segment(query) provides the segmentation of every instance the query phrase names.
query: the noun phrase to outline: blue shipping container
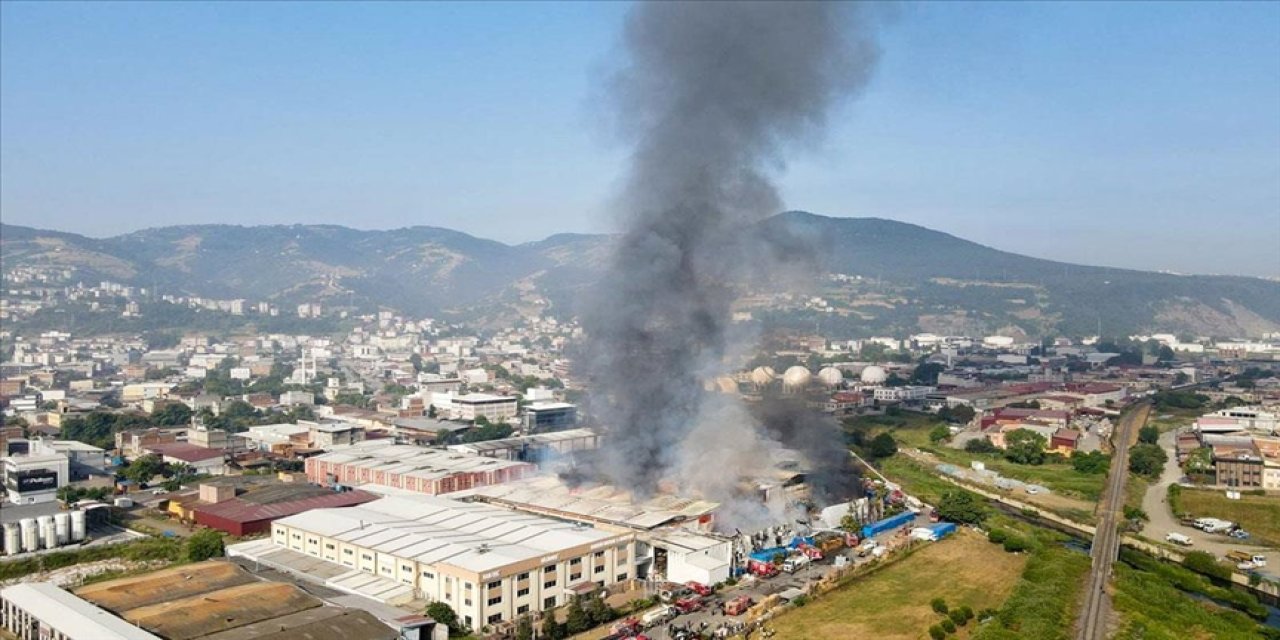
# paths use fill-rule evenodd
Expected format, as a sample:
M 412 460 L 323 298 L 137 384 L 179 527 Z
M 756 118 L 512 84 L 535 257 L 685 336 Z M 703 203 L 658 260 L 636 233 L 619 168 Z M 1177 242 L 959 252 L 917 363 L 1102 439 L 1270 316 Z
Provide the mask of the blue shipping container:
M 775 557 L 780 554 L 784 556 L 788 556 L 788 550 L 784 547 L 775 547 L 758 550 L 749 554 L 749 557 L 754 560 L 767 563 L 772 562 Z
M 928 526 L 928 528 L 932 530 L 936 539 L 941 539 L 956 532 L 957 528 L 956 523 L 940 522 Z
M 862 536 L 865 538 L 880 534 L 897 528 L 915 520 L 917 514 L 911 511 L 907 511 L 895 516 L 867 525 L 862 528 Z
M 787 546 L 788 549 L 794 549 L 803 544 L 814 546 L 814 537 L 807 537 L 795 536 Z

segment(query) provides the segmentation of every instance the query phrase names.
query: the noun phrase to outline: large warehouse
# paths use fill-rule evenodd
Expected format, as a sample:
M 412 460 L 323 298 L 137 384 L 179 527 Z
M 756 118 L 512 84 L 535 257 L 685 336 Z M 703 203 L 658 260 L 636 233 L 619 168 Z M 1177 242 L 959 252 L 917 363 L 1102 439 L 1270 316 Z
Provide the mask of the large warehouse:
M 313 510 L 278 520 L 272 524 L 272 547 L 287 549 L 381 578 L 390 585 L 411 586 L 418 597 L 449 603 L 466 625 L 473 628 L 516 619 L 519 615 L 563 605 L 573 593 L 633 578 L 633 533 L 612 533 L 576 524 L 479 503 L 470 503 L 432 496 L 386 497 L 360 506 Z
M 398 445 L 377 441 L 367 441 L 354 445 L 337 448 L 332 452 L 306 459 L 305 466 L 308 481 L 327 486 L 338 484 L 356 487 L 366 484 L 390 487 L 431 495 L 437 495 L 477 487 L 504 483 L 536 473 L 537 468 L 534 464 L 432 449 L 410 445 Z

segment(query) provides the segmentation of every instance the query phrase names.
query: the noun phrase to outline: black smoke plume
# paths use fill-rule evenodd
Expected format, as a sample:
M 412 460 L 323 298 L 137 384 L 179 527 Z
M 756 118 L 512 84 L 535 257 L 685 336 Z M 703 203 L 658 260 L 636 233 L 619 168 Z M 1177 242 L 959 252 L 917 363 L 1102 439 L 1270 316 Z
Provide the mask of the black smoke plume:
M 737 479 L 773 440 L 736 398 L 705 392 L 703 382 L 723 373 L 729 360 L 750 348 L 732 328 L 731 305 L 743 283 L 785 270 L 796 255 L 782 255 L 754 239 L 751 226 L 782 207 L 770 175 L 782 168 L 784 151 L 819 139 L 833 105 L 863 86 L 876 59 L 870 24 L 861 5 L 817 2 L 656 2 L 636 4 L 625 25 L 626 60 L 609 85 L 614 115 L 623 134 L 634 146 L 623 196 L 625 230 L 612 263 L 582 317 L 588 338 L 584 354 L 593 393 L 592 410 L 610 430 L 601 471 L 617 484 L 647 495 L 664 479 L 715 499 L 730 500 Z

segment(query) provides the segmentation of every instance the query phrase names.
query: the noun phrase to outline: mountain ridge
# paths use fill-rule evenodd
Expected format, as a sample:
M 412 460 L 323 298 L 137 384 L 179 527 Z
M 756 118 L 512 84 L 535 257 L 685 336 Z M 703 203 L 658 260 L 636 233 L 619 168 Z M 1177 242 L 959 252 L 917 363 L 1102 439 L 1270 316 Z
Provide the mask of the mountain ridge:
M 540 240 L 509 244 L 442 227 L 419 225 L 390 230 L 360 230 L 338 225 L 184 225 L 149 228 L 106 238 L 0 223 L 1 268 L 6 272 L 20 266 L 57 266 L 73 269 L 81 280 L 109 280 L 192 296 L 270 300 L 286 304 L 298 301 L 339 301 L 358 308 L 383 307 L 424 314 L 475 312 L 511 317 L 533 301 L 572 314 L 582 291 L 603 269 L 617 234 L 556 233 Z M 837 218 L 790 210 L 758 222 L 751 232 L 786 241 L 788 250 L 805 252 L 824 272 L 865 278 L 840 286 L 815 281 L 812 291 L 846 304 L 838 315 L 828 312 L 824 322 L 840 331 L 986 330 L 1015 329 L 1038 335 L 1057 331 L 1081 334 L 1103 321 L 1119 332 L 1174 330 L 1217 335 L 1246 334 L 1280 330 L 1280 283 L 1252 276 L 1183 275 L 1061 262 L 1000 250 L 941 231 L 883 218 Z M 808 310 L 796 309 L 785 314 L 760 313 L 774 323 L 813 327 Z

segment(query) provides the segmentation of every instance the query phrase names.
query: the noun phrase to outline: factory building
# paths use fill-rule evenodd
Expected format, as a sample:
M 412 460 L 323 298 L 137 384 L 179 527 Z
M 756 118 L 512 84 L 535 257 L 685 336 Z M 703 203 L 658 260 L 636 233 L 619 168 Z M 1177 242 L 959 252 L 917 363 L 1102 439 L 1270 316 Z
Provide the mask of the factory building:
M 31 504 L 56 500 L 57 489 L 68 484 L 70 475 L 70 462 L 66 455 L 58 453 L 40 455 L 10 456 L 3 458 L 3 468 L 4 482 L 9 501 L 14 504 Z
M 523 426 L 527 433 L 538 433 L 570 429 L 577 424 L 577 406 L 569 403 L 545 402 L 534 402 L 525 407 Z
M 390 586 L 412 591 L 415 597 L 448 603 L 467 627 L 476 628 L 563 605 L 574 595 L 633 578 L 634 534 L 613 532 L 488 505 L 430 496 L 388 497 L 359 506 L 308 511 L 273 522 L 271 539 L 232 546 L 232 554 L 250 556 L 286 549 L 295 556 L 319 558 L 369 580 L 371 575 Z M 342 584 L 345 578 L 338 575 L 325 584 Z
M 576 451 L 593 450 L 599 447 L 600 436 L 590 429 L 572 429 L 562 431 L 448 446 L 449 450 L 472 455 L 516 461 L 532 462 L 536 463 Z
M 474 421 L 480 417 L 484 417 L 491 423 L 508 423 L 513 422 L 517 415 L 518 407 L 516 398 L 511 396 L 502 396 L 489 394 L 473 393 L 465 395 L 453 396 L 451 403 L 452 417 L 457 420 Z
M 252 490 L 240 496 L 236 496 L 235 486 L 205 484 L 200 486 L 198 502 L 190 506 L 196 523 L 237 536 L 244 536 L 269 532 L 272 521 L 312 509 L 344 507 L 362 504 L 377 499 L 376 495 L 361 491 L 349 491 L 337 492 L 312 485 L 294 484 L 275 485 Z
M 152 634 L 112 615 L 51 583 L 50 582 L 16 584 L 0 590 L 0 626 L 20 640 L 161 640 L 158 636 Z
M 341 485 L 355 487 L 375 485 L 431 495 L 435 495 L 512 481 L 535 473 L 537 468 L 534 464 L 432 449 L 411 445 L 401 445 L 375 440 L 335 449 L 329 453 L 308 458 L 304 465 L 309 482 L 326 486 Z

